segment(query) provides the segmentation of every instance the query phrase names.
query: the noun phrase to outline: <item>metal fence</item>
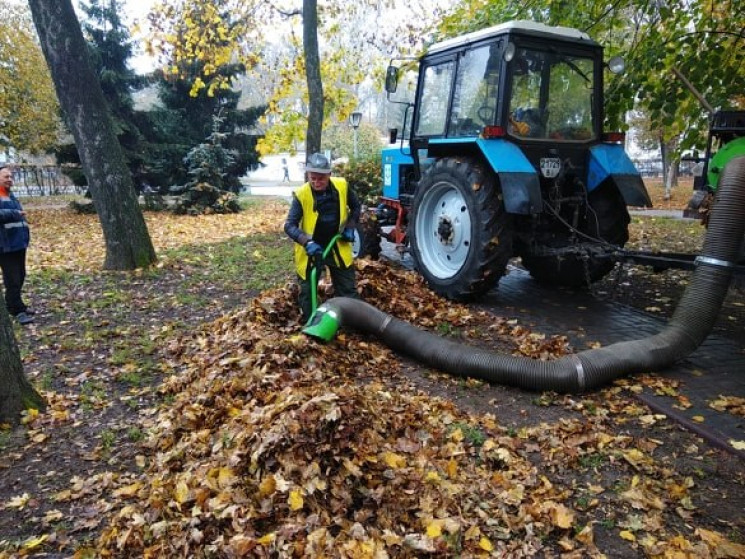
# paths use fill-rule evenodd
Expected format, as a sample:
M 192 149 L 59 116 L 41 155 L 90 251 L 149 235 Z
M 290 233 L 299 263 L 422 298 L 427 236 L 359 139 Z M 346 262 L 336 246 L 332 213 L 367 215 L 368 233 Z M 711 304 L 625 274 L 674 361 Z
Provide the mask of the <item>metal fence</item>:
M 633 159 L 633 162 L 640 174 L 644 177 L 663 177 L 663 167 L 661 158 L 650 158 L 648 159 Z M 693 176 L 693 169 L 697 162 L 697 159 L 691 158 L 683 158 L 679 163 L 679 176 Z
M 13 170 L 13 176 L 14 184 L 13 191 L 16 196 L 47 196 L 65 194 L 84 194 L 86 187 L 75 186 L 68 177 L 64 174 L 59 166 L 47 165 L 14 165 Z

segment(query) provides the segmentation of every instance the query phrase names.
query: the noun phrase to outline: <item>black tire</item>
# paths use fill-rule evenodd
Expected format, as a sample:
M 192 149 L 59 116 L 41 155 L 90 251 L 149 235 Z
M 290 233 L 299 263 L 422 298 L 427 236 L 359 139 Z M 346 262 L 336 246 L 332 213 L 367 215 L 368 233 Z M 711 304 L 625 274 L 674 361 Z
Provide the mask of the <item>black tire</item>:
M 573 255 L 565 255 L 561 257 L 536 254 L 527 252 L 521 255 L 522 264 L 537 281 L 549 285 L 557 285 L 571 287 L 589 287 L 588 282 L 593 283 L 605 277 L 615 266 L 615 262 L 609 258 L 591 256 L 584 258 Z M 583 233 L 622 248 L 630 238 L 628 230 L 630 219 L 626 205 L 618 189 L 613 184 L 606 184 L 588 195 L 589 209 L 580 229 Z M 568 231 L 565 247 L 570 243 Z
M 365 213 L 360 217 L 360 221 L 355 228 L 355 240 L 353 244 L 353 255 L 355 259 L 362 258 L 368 258 L 372 260 L 377 260 L 381 252 L 381 238 L 380 229 L 375 216 L 370 213 Z
M 446 158 L 437 161 L 426 173 L 420 182 L 413 202 L 408 230 L 412 256 L 417 269 L 436 293 L 453 300 L 470 300 L 489 291 L 500 279 L 512 254 L 513 220 L 505 211 L 497 177 L 473 159 Z

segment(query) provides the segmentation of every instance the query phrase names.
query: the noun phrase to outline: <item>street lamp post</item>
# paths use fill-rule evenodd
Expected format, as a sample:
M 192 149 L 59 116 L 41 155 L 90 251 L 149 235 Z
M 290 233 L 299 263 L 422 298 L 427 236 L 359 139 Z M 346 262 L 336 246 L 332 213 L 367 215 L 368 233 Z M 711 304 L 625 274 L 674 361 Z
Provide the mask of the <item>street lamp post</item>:
M 356 111 L 351 113 L 349 120 L 350 123 L 353 128 L 354 158 L 357 159 L 358 157 L 358 149 L 357 145 L 358 135 L 358 129 L 360 125 L 362 116 L 361 112 Z

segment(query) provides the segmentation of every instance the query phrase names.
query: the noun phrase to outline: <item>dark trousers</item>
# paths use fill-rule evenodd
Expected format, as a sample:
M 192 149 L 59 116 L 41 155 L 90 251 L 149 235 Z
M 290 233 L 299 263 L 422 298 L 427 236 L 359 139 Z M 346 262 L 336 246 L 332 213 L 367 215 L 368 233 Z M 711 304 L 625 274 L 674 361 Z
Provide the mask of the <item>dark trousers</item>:
M 5 290 L 5 300 L 8 311 L 10 315 L 14 316 L 22 312 L 26 312 L 27 308 L 22 299 L 22 290 L 25 279 L 26 273 L 25 261 L 26 257 L 26 249 L 5 253 L 0 253 L 0 262 Z
M 343 268 L 338 266 L 329 258 L 326 263 L 329 269 L 334 291 L 334 297 L 343 297 L 358 298 L 355 281 L 355 270 L 353 265 L 347 268 Z M 298 277 L 299 287 L 300 285 L 299 303 L 302 313 L 302 323 L 307 322 L 312 312 L 311 289 L 311 269 L 312 264 L 309 264 L 306 280 Z M 316 279 L 320 280 L 323 274 L 323 269 Z M 317 299 L 319 306 L 321 302 Z

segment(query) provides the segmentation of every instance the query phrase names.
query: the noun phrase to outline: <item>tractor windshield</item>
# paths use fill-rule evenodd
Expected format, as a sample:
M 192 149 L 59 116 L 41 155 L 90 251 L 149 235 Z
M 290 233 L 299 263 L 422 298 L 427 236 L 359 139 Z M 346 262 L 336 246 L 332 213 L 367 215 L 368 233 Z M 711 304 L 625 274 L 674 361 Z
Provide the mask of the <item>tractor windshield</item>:
M 512 79 L 509 100 L 508 132 L 517 137 L 558 141 L 586 141 L 594 138 L 596 129 L 594 120 L 593 97 L 595 79 L 593 58 L 561 54 L 556 52 L 526 48 L 519 48 L 511 62 Z

